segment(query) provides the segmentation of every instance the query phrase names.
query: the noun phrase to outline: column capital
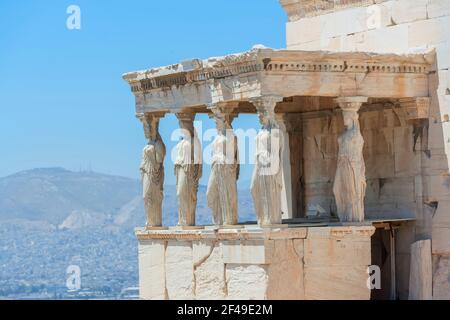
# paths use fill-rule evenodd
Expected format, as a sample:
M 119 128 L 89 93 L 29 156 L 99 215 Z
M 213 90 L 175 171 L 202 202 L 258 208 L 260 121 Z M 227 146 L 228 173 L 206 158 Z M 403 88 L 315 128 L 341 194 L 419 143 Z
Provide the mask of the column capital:
M 193 122 L 195 118 L 196 114 L 192 112 L 176 112 L 175 115 L 179 121 L 188 121 Z
M 213 103 L 207 105 L 207 108 L 213 112 L 213 114 L 219 114 L 217 113 L 224 114 L 237 114 L 237 111 L 239 103 L 238 101 L 229 101 L 225 102 L 221 102 Z
M 208 105 L 208 109 L 213 112 L 208 116 L 216 121 L 216 125 L 219 130 L 223 129 L 223 127 L 227 128 L 231 128 L 232 122 L 237 115 L 238 117 L 237 107 L 238 109 L 238 102 L 221 102 Z
M 351 111 L 358 112 L 363 103 L 369 102 L 368 101 L 368 97 L 360 96 L 347 96 L 345 97 L 340 97 L 335 99 L 336 102 L 340 108 L 344 111 Z
M 136 116 L 141 122 L 151 120 L 152 118 L 159 119 L 164 117 L 166 113 L 167 112 L 163 112 L 160 111 L 156 112 L 151 112 L 137 113 Z
M 150 141 L 156 139 L 158 134 L 159 134 L 159 122 L 162 117 L 164 117 L 165 113 L 165 112 L 149 112 L 145 113 L 140 113 L 136 114 L 136 116 L 142 123 L 143 124 L 145 137 Z
M 273 112 L 274 113 L 277 103 L 281 102 L 283 101 L 283 97 L 278 95 L 266 95 L 259 97 L 250 99 L 249 101 L 255 106 L 258 112 L 262 112 L 264 111 L 269 112 Z

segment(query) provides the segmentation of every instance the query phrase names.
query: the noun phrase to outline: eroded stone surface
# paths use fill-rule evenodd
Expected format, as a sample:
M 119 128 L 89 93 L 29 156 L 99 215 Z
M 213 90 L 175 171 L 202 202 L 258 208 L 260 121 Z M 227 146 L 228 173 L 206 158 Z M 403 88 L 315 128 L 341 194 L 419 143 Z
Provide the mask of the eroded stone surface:
M 275 233 L 261 229 L 255 233 L 259 232 L 262 239 L 256 240 L 221 240 L 219 234 L 213 236 L 205 230 L 196 232 L 206 234 L 206 238 L 192 238 L 192 231 L 141 231 L 145 234 L 165 235 L 164 239 L 140 240 L 140 283 L 142 299 L 301 299 L 337 298 L 340 294 L 342 299 L 367 299 L 367 292 L 360 288 L 366 286 L 367 275 L 362 267 L 370 264 L 370 238 L 374 231 L 373 227 L 363 226 L 357 227 L 345 226 L 331 227 L 291 228 Z M 178 238 L 183 232 L 191 238 Z M 230 229 L 227 233 L 238 233 L 239 231 Z M 177 240 L 170 239 L 170 232 Z M 335 293 L 330 293 L 329 289 L 336 289 Z
M 152 300 L 161 300 L 166 298 L 165 267 L 165 241 L 153 241 L 142 241 L 139 246 L 139 277 L 140 295 L 141 299 Z
M 266 299 L 266 290 L 268 279 L 267 270 L 267 266 L 261 265 L 247 265 L 227 264 L 226 268 L 227 298 L 234 300 L 262 300 Z
M 188 242 L 168 241 L 167 248 L 165 254 L 165 261 L 167 297 L 172 300 L 183 299 L 194 299 L 194 271 L 193 260 L 192 243 Z
M 269 265 L 268 274 L 267 299 L 274 300 L 304 300 L 305 296 L 304 287 L 303 253 L 303 239 L 289 239 L 287 240 L 274 240 L 274 251 L 273 262 Z
M 206 245 L 198 242 L 193 246 L 194 256 L 200 258 L 194 262 L 195 298 L 209 300 L 224 299 L 227 295 L 227 289 L 225 279 L 225 265 L 222 260 L 221 249 L 220 245 L 215 242 L 208 242 Z
M 450 294 L 450 256 L 434 256 L 435 262 L 433 277 L 433 299 L 440 300 L 444 300 L 449 298 Z

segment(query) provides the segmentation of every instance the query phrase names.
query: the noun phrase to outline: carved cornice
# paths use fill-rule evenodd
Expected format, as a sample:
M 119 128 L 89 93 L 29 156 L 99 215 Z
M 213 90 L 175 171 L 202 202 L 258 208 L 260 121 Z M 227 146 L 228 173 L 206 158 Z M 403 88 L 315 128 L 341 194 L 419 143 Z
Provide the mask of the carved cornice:
M 406 55 L 402 56 L 389 54 L 343 53 L 332 53 L 282 50 L 278 51 L 270 49 L 257 49 L 245 53 L 218 58 L 212 58 L 196 64 L 196 67 L 186 71 L 181 64 L 135 72 L 127 73 L 122 77 L 130 84 L 132 93 L 150 92 L 161 89 L 169 89 L 173 87 L 180 87 L 190 84 L 217 80 L 253 74 L 262 76 L 271 74 L 316 73 L 359 73 L 366 74 L 370 73 L 411 74 L 428 74 L 431 65 L 424 59 L 423 55 Z
M 268 240 L 273 239 L 277 240 L 282 239 L 303 239 L 308 238 L 312 239 L 319 238 L 337 238 L 341 239 L 346 238 L 365 238 L 369 239 L 373 234 L 376 229 L 372 226 L 352 226 L 348 225 L 346 226 L 324 227 L 310 227 L 278 228 L 274 227 L 262 228 L 258 227 L 230 229 L 216 229 L 188 230 L 151 230 L 137 229 L 135 233 L 138 239 L 142 241 L 160 240 L 165 241 L 171 240 L 188 241 L 193 241 L 206 239 L 211 240 L 223 240 L 227 241 L 236 240 Z
M 265 95 L 257 98 L 251 99 L 250 100 L 250 101 L 256 108 L 258 112 L 262 112 L 269 113 L 275 115 L 275 110 L 277 103 L 279 103 L 283 101 L 283 97 L 282 96 L 274 95 Z
M 365 97 L 357 96 L 355 97 L 340 97 L 336 99 L 336 101 L 340 108 L 344 111 L 348 111 L 357 112 L 361 107 L 363 103 L 367 103 L 369 98 Z

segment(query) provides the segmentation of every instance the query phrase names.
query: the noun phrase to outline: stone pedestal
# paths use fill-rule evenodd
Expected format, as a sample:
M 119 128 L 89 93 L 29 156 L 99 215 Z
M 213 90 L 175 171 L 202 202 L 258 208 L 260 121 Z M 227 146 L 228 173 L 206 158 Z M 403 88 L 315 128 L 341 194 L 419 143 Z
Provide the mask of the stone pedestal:
M 141 299 L 238 299 L 242 300 L 261 299 L 293 299 L 297 300 L 330 299 L 370 299 L 370 291 L 367 287 L 367 266 L 371 264 L 371 249 L 370 240 L 375 228 L 368 226 L 308 227 L 300 228 L 261 228 L 254 226 L 239 229 L 199 230 L 178 230 L 154 231 L 140 229 L 136 231 L 139 242 L 139 269 L 140 295 Z

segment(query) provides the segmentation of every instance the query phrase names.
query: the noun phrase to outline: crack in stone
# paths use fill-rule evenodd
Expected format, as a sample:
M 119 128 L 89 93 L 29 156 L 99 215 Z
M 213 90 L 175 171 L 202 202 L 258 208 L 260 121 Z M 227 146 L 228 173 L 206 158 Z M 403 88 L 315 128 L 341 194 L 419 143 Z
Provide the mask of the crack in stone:
M 224 273 L 223 275 L 224 279 L 224 283 L 223 292 L 225 297 L 228 297 L 228 283 L 226 275 L 226 264 L 224 264 Z
M 305 238 L 306 239 L 301 239 L 303 250 L 303 255 L 300 255 L 299 252 L 298 252 L 294 242 L 295 238 L 291 240 L 292 244 L 294 250 L 293 250 L 301 264 L 302 264 L 302 276 L 301 274 L 302 280 L 302 286 L 303 296 L 306 300 L 306 294 L 305 275 L 305 241 L 307 238 L 307 234 Z
M 193 287 L 194 297 L 198 296 L 197 295 L 197 285 L 196 272 L 197 268 L 207 261 L 212 254 L 217 243 L 217 240 L 213 240 L 215 241 L 212 241 L 211 246 L 209 253 L 193 265 Z
M 166 263 L 166 254 L 168 243 L 166 240 L 164 243 L 164 298 L 165 300 L 169 300 L 169 297 L 167 287 L 167 280 Z

